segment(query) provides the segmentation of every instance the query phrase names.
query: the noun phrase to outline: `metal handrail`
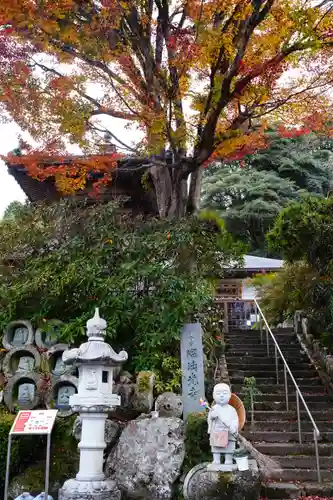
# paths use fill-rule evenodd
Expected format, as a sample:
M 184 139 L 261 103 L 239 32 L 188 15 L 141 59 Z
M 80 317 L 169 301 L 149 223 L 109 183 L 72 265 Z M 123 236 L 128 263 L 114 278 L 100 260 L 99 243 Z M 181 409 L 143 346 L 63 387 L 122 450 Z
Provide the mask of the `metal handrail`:
M 277 384 L 279 384 L 279 365 L 278 352 L 284 364 L 284 378 L 285 386 L 286 408 L 289 412 L 289 403 L 288 386 L 287 373 L 288 373 L 296 389 L 296 397 L 297 417 L 298 425 L 299 443 L 302 444 L 302 436 L 300 414 L 300 400 L 301 400 L 311 422 L 313 427 L 313 436 L 315 449 L 317 470 L 318 478 L 318 482 L 321 483 L 321 475 L 319 458 L 318 439 L 320 433 L 318 428 L 307 405 L 296 381 L 273 333 L 256 299 L 254 299 L 256 308 L 259 313 L 261 338 L 261 342 L 263 342 L 262 335 L 262 330 L 261 317 L 265 325 L 267 348 L 267 353 L 270 357 L 269 338 L 268 334 L 270 334 L 275 346 L 275 360 Z

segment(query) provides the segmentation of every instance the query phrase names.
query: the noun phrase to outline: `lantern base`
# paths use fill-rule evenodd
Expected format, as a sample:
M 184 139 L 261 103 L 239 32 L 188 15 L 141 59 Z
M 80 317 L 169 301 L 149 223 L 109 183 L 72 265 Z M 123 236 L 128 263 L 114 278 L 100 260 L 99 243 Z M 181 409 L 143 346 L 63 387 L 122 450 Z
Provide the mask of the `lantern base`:
M 121 500 L 121 494 L 115 482 L 111 480 L 95 481 L 79 481 L 75 479 L 70 479 L 64 483 L 63 487 L 59 491 L 59 500 Z

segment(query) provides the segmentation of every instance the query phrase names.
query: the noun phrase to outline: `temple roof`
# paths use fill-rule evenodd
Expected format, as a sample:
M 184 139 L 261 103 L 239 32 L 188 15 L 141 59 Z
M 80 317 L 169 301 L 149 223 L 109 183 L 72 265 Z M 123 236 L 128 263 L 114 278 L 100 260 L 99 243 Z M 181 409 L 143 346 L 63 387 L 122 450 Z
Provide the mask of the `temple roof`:
M 102 190 L 100 198 L 103 201 L 110 201 L 121 196 L 129 197 L 131 208 L 135 208 L 139 211 L 152 213 L 158 215 L 158 210 L 154 190 L 147 189 L 142 184 L 142 176 L 148 169 L 149 165 L 145 165 L 142 159 L 128 157 L 120 160 L 117 167 L 112 171 L 112 182 Z M 22 163 L 19 162 L 19 156 L 15 156 L 12 161 L 9 158 L 6 163 L 9 174 L 13 176 L 16 181 L 24 192 L 30 202 L 47 201 L 56 201 L 66 196 L 57 189 L 54 178 L 49 178 L 42 181 L 37 180 L 30 176 L 27 172 L 24 165 L 26 156 L 22 156 Z M 69 165 L 80 159 L 85 157 L 72 155 L 73 156 L 64 157 L 61 162 L 51 161 L 46 158 L 40 166 L 52 166 L 68 164 Z M 89 181 L 86 189 L 75 193 L 75 199 L 87 198 L 93 182 Z M 92 173 L 93 180 L 97 180 L 104 174 Z M 101 155 L 92 155 L 88 157 L 90 161 L 97 157 Z
M 244 255 L 244 264 L 243 268 L 250 271 L 255 270 L 261 270 L 263 269 L 268 270 L 272 270 L 279 269 L 283 266 L 284 262 L 283 260 L 268 258 L 249 255 Z

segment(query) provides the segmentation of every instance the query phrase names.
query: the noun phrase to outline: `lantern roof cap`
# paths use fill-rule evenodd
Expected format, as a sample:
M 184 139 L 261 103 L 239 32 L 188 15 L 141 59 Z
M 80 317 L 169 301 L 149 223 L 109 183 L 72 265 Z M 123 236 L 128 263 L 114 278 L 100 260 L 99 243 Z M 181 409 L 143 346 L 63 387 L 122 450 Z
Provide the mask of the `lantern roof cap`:
M 76 364 L 97 364 L 115 366 L 120 365 L 128 359 L 127 351 L 122 350 L 118 355 L 109 344 L 105 342 L 107 322 L 99 316 L 99 308 L 96 307 L 94 317 L 88 320 L 86 325 L 87 331 L 88 342 L 83 343 L 79 348 L 71 349 L 64 352 L 62 358 L 64 363 L 69 365 Z

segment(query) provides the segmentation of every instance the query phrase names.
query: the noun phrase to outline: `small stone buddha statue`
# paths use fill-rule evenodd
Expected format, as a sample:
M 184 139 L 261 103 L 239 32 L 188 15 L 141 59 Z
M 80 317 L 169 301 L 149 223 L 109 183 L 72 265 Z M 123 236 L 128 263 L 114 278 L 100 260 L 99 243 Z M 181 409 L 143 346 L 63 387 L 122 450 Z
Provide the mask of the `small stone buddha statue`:
M 30 404 L 33 401 L 34 397 L 34 391 L 35 389 L 33 384 L 24 383 L 19 386 L 18 391 L 18 403 L 22 405 Z
M 69 405 L 69 400 L 71 395 L 75 393 L 75 389 L 72 387 L 64 386 L 59 388 L 57 400 L 57 407 L 60 408 L 68 407 Z
M 27 341 L 28 337 L 28 329 L 25 327 L 19 327 L 14 330 L 12 345 L 15 346 L 15 347 L 24 345 Z
M 63 361 L 62 358 L 62 356 L 58 356 L 54 367 L 52 371 L 54 375 L 62 375 L 66 370 L 66 366 Z
M 27 356 L 22 356 L 19 360 L 17 371 L 22 372 L 32 371 L 34 367 L 34 358 Z
M 221 383 L 214 386 L 213 397 L 216 404 L 209 410 L 208 419 L 208 432 L 210 436 L 210 444 L 213 456 L 213 463 L 208 467 L 211 469 L 226 471 L 231 471 L 237 469 L 237 465 L 233 463 L 233 457 L 235 449 L 236 439 L 231 434 L 229 429 L 234 433 L 238 433 L 239 420 L 237 412 L 235 408 L 229 404 L 231 393 L 230 387 L 227 384 Z M 221 454 L 225 456 L 224 464 L 221 464 Z

